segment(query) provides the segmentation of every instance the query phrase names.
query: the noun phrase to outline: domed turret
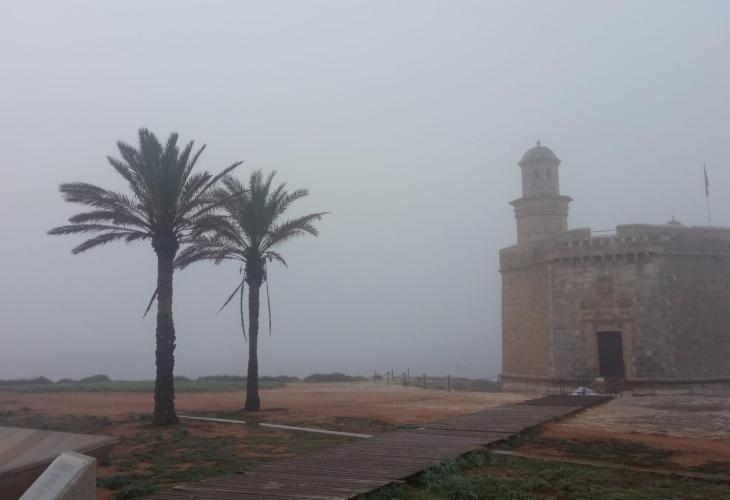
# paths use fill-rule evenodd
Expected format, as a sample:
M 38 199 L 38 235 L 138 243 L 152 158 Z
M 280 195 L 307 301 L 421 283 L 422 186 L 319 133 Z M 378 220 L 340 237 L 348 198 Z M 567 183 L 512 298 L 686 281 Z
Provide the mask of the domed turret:
M 522 171 L 522 198 L 511 202 L 514 207 L 517 220 L 518 238 L 518 244 L 528 243 L 532 240 L 567 231 L 567 216 L 568 208 L 571 198 L 560 195 L 559 184 L 559 166 L 561 162 L 550 148 L 541 145 L 539 140 L 537 146 L 526 151 L 518 164 Z
M 519 164 L 521 166 L 523 166 L 523 163 L 527 163 L 532 161 L 545 160 L 550 160 L 557 161 L 559 164 L 560 161 L 551 149 L 545 146 L 542 146 L 538 140 L 537 146 L 530 149 L 525 152 Z
M 669 221 L 665 224 L 668 225 L 678 227 L 682 227 L 683 225 L 682 223 L 673 216 L 672 216 L 670 221 Z
M 560 161 L 550 148 L 541 145 L 539 140 L 537 146 L 532 148 L 525 152 L 521 160 L 518 164 L 522 170 L 522 175 L 523 197 L 544 196 L 559 196 L 559 186 L 558 169 Z

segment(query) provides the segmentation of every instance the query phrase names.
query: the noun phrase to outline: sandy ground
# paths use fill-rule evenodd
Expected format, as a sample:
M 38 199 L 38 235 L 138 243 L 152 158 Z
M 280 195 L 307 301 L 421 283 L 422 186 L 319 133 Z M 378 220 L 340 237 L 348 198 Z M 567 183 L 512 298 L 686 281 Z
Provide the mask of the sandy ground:
M 450 392 L 364 382 L 360 383 L 333 383 L 293 384 L 277 389 L 261 391 L 262 407 L 261 418 L 268 420 L 297 421 L 324 421 L 333 417 L 354 417 L 376 419 L 403 424 L 413 424 L 529 399 L 531 395 L 511 393 Z M 52 415 L 89 415 L 114 417 L 151 412 L 153 402 L 151 393 L 127 393 L 123 392 L 105 393 L 59 393 L 25 394 L 0 392 L 0 411 L 27 408 L 31 411 Z M 243 405 L 243 394 L 238 392 L 212 392 L 208 393 L 179 393 L 176 398 L 177 411 L 181 414 L 208 411 L 232 411 L 241 409 Z
M 613 439 L 638 442 L 648 446 L 673 452 L 671 460 L 678 466 L 695 467 L 711 463 L 730 464 L 730 397 L 719 395 L 665 394 L 653 396 L 646 395 L 638 397 L 627 394 L 605 404 L 587 410 L 572 417 L 543 425 L 543 437 L 588 440 Z M 543 450 L 547 455 L 551 450 Z
M 606 404 L 588 410 L 558 425 L 572 429 L 625 433 L 640 433 L 689 438 L 730 439 L 730 398 L 723 396 L 714 396 L 679 394 L 669 394 L 637 397 L 627 394 Z

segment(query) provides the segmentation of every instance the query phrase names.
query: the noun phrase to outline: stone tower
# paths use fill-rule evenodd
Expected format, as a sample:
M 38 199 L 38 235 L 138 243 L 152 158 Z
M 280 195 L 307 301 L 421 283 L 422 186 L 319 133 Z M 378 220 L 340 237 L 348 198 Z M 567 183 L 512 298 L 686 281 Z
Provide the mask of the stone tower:
M 567 231 L 567 221 L 568 207 L 572 199 L 567 196 L 561 196 L 559 189 L 559 167 L 560 161 L 553 152 L 538 141 L 537 146 L 530 149 L 524 154 L 519 164 L 522 171 L 522 198 L 510 202 L 514 208 L 517 221 L 518 244 L 522 245 L 543 237 L 561 233 Z
M 539 145 L 521 157 L 523 196 L 511 203 L 515 209 L 518 229 L 518 244 L 500 250 L 500 272 L 502 276 L 502 379 L 505 389 L 560 390 L 584 386 L 604 391 L 643 385 L 730 382 L 730 228 L 682 225 L 675 219 L 666 224 L 629 224 L 617 226 L 614 234 L 594 235 L 589 227 L 567 230 L 567 215 L 570 198 L 560 195 L 558 176 L 559 160 L 550 149 Z

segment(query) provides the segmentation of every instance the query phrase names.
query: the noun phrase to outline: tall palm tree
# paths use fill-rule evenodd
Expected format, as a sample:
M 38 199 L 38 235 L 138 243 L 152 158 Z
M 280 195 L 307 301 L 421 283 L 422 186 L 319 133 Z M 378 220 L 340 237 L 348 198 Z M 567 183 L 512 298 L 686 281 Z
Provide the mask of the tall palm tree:
M 207 172 L 191 173 L 205 147 L 193 152 L 194 142 L 189 142 L 180 150 L 176 133 L 171 134 L 164 147 L 152 132 L 142 127 L 139 131 L 139 147 L 135 148 L 121 141 L 117 143 L 121 159 L 108 157 L 109 164 L 128 182 L 131 193 L 126 194 L 105 189 L 89 183 L 78 182 L 61 184 L 60 191 L 66 201 L 90 207 L 90 211 L 77 214 L 69 219 L 70 224 L 51 229 L 48 233 L 53 235 L 80 234 L 97 234 L 74 248 L 71 253 L 77 254 L 112 241 L 150 240 L 157 257 L 157 286 L 151 302 L 157 297 L 156 358 L 156 373 L 154 399 L 154 423 L 158 425 L 177 423 L 173 380 L 175 337 L 172 306 L 174 260 L 180 247 L 189 242 L 191 234 L 213 220 L 217 202 L 209 194 L 219 181 L 242 162 L 236 162 L 215 176 Z
M 259 327 L 260 287 L 268 279 L 266 262 L 278 261 L 286 267 L 286 262 L 279 252 L 282 245 L 296 236 L 307 235 L 317 236 L 318 232 L 313 223 L 321 219 L 327 212 L 315 213 L 291 219 L 281 220 L 293 202 L 308 195 L 308 191 L 301 189 L 287 192 L 285 183 L 272 188 L 272 182 L 276 171 L 265 177 L 258 169 L 252 173 L 246 185 L 230 175 L 222 180 L 223 187 L 214 190 L 213 197 L 220 201 L 223 211 L 222 216 L 196 231 L 190 245 L 183 249 L 176 260 L 176 266 L 183 268 L 197 260 L 212 260 L 217 264 L 225 260 L 241 261 L 241 281 L 222 307 L 226 306 L 236 294 L 240 292 L 241 322 L 245 338 L 243 315 L 244 287 L 248 284 L 249 350 L 245 407 L 248 410 L 260 410 L 257 351 Z M 269 328 L 271 319 L 269 308 Z

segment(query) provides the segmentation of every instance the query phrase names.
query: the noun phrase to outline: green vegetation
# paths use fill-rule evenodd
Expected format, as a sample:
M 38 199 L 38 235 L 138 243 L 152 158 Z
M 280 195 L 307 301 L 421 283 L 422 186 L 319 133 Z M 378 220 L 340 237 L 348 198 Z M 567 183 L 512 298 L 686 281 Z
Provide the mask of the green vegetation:
M 361 500 L 433 500 L 446 499 L 463 500 L 567 499 L 635 500 L 702 499 L 730 500 L 730 488 L 724 483 L 691 479 L 625 470 L 550 463 L 513 457 L 491 455 L 486 451 L 478 451 L 456 460 L 448 460 L 420 474 L 407 484 L 392 485 L 360 497 Z
M 336 372 L 336 373 L 323 374 L 317 373 L 310 375 L 303 379 L 304 382 L 324 383 L 331 382 L 356 382 L 365 381 L 369 380 L 365 377 L 359 376 L 352 376 Z
M 0 386 L 4 390 L 9 390 L 5 388 L 8 388 L 16 386 L 41 385 L 50 385 L 54 383 L 51 380 L 45 377 L 41 376 L 30 379 L 12 379 L 6 380 L 0 379 Z
M 192 429 L 183 424 L 171 429 L 162 429 L 145 424 L 141 432 L 130 438 L 124 438 L 123 443 L 130 451 L 120 456 L 112 454 L 110 465 L 115 467 L 115 474 L 108 477 L 100 477 L 96 483 L 100 487 L 115 490 L 117 498 L 125 499 L 150 494 L 181 482 L 193 482 L 228 473 L 246 471 L 266 461 L 285 458 L 310 452 L 348 442 L 350 438 L 304 433 L 283 433 L 251 425 L 245 426 L 246 432 L 243 436 L 239 433 L 214 436 L 195 434 Z
M 243 457 L 236 450 L 237 440 L 231 437 L 205 437 L 192 435 L 185 426 L 181 425 L 172 432 L 163 433 L 150 429 L 141 433 L 133 440 L 134 444 L 146 444 L 136 448 L 128 455 L 112 460 L 111 465 L 116 466 L 116 475 L 98 479 L 97 483 L 99 487 L 115 490 L 117 498 L 126 499 L 153 493 L 160 490 L 165 485 L 189 481 L 198 481 L 205 478 L 231 472 L 242 472 L 257 465 L 262 461 Z
M 151 380 L 111 380 L 105 375 L 99 375 L 78 380 L 62 379 L 55 383 L 44 377 L 21 380 L 0 380 L 0 391 L 8 391 L 26 393 L 74 392 L 154 392 L 155 382 Z M 178 392 L 203 392 L 226 391 L 238 391 L 246 388 L 246 377 L 222 375 L 218 376 L 201 377 L 194 380 L 184 377 L 176 378 L 175 387 Z M 265 389 L 273 389 L 281 387 L 286 383 L 278 381 L 279 377 L 262 377 L 261 387 Z M 286 380 L 290 377 L 282 377 Z
M 659 466 L 666 465 L 673 452 L 655 448 L 637 442 L 609 439 L 591 440 L 561 439 L 540 437 L 531 444 L 540 447 L 559 449 L 571 457 L 602 461 L 637 466 Z
M 99 375 L 94 375 L 80 379 L 79 382 L 83 384 L 88 383 L 96 383 L 109 382 L 111 381 L 110 377 L 104 374 L 97 374 Z
M 542 436 L 540 427 L 534 427 L 513 436 L 503 443 L 502 448 L 516 450 L 528 444 L 531 448 L 542 448 L 559 450 L 566 456 L 573 458 L 602 461 L 631 466 L 668 466 L 672 451 L 651 447 L 639 442 L 613 439 L 600 439 L 596 440 L 580 439 L 550 438 Z

